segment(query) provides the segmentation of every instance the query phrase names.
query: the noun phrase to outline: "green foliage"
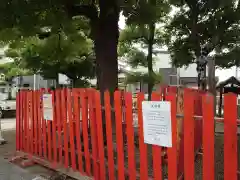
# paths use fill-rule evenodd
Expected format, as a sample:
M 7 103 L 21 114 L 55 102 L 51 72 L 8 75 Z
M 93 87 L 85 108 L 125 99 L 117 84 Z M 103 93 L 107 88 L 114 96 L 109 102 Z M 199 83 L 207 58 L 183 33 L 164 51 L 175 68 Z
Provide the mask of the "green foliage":
M 73 80 L 75 84 L 83 85 L 88 84 L 88 80 L 95 77 L 95 70 L 94 65 L 95 57 L 93 51 L 93 44 L 91 40 L 85 35 L 83 31 L 77 32 L 72 31 L 68 34 L 62 31 L 56 34 L 50 34 L 47 38 L 41 39 L 35 36 L 25 38 L 20 41 L 14 41 L 10 46 L 6 53 L 7 56 L 15 59 L 15 62 L 18 62 L 21 66 L 31 70 L 36 73 L 40 73 L 42 75 L 46 78 L 57 78 L 59 73 L 65 74 L 71 79 Z
M 160 73 L 152 72 L 149 77 L 149 73 L 145 73 L 135 72 L 136 73 L 128 74 L 127 75 L 125 82 L 127 84 L 132 84 L 138 82 L 144 83 L 148 83 L 151 82 L 153 84 L 157 84 L 161 82 L 162 81 L 162 77 Z
M 59 31 L 65 33 L 68 38 L 70 34 L 76 34 L 71 31 L 82 33 L 80 32 L 84 29 L 84 33 L 92 39 L 95 45 L 96 63 L 97 63 L 102 75 L 97 79 L 102 83 L 106 83 L 106 85 L 100 85 L 104 88 L 113 88 L 117 83 L 117 74 L 113 71 L 109 72 L 106 68 L 102 68 L 109 63 L 106 61 L 112 61 L 117 62 L 117 56 L 116 51 L 117 47 L 118 31 L 117 24 L 120 12 L 123 10 L 131 14 L 138 8 L 139 0 L 90 0 L 67 0 L 63 1 L 55 0 L 16 0 L 12 1 L 6 0 L 2 0 L 0 4 L 0 43 L 3 45 L 10 43 L 14 46 L 18 46 L 22 48 L 21 43 L 25 44 L 25 38 L 34 37 L 45 38 L 50 35 L 53 39 L 58 37 L 54 37 Z M 33 54 L 32 62 L 41 61 L 37 55 L 38 50 L 41 49 L 41 45 L 37 44 L 37 47 L 32 47 L 36 45 L 28 45 L 28 47 L 24 47 L 24 49 L 28 49 L 29 52 L 25 52 L 25 57 L 31 57 Z M 109 48 L 101 49 L 108 44 L 108 42 L 112 42 L 113 45 Z M 112 63 L 112 69 L 117 71 L 117 63 Z M 114 78 L 110 78 L 108 83 L 103 78 L 107 78 L 111 73 Z M 90 23 L 85 24 L 81 19 L 87 19 Z M 54 50 L 52 56 L 59 56 L 59 61 L 61 53 L 57 55 Z M 34 67 L 34 72 L 37 68 L 42 63 L 37 63 L 36 67 Z M 49 62 L 50 65 L 56 64 L 56 58 L 54 62 Z M 82 54 L 76 59 L 81 59 Z M 75 46 L 80 49 L 82 46 Z M 48 57 L 47 57 L 46 61 L 52 57 Z M 103 62 L 102 59 L 108 59 Z M 19 42 L 15 44 L 11 42 L 16 42 Z M 69 49 L 73 49 L 71 45 Z
M 19 65 L 14 62 L 10 62 L 8 63 L 0 64 L 0 72 L 4 74 L 7 81 L 12 79 L 14 77 L 19 76 L 30 75 L 33 73 L 30 70 L 22 68 L 23 67 L 19 67 Z
M 143 0 L 139 1 L 139 5 L 134 13 L 127 16 L 127 26 L 121 33 L 120 38 L 120 42 L 119 51 L 121 56 L 128 60 L 129 64 L 136 69 L 139 66 L 143 66 L 148 68 L 148 73 L 140 73 L 128 74 L 126 82 L 129 83 L 140 82 L 148 84 L 148 93 L 150 98 L 154 84 L 158 83 L 162 80 L 160 74 L 153 72 L 153 66 L 155 55 L 159 54 L 158 53 L 158 49 L 161 48 L 164 43 L 164 35 L 163 28 L 157 25 L 160 23 L 165 23 L 168 17 L 167 16 L 170 10 L 170 6 L 167 0 Z M 125 11 L 125 15 L 127 14 Z
M 220 0 L 192 0 L 194 1 L 187 0 L 180 3 L 176 0 L 172 0 L 172 3 L 178 7 L 179 9 L 175 16 L 172 18 L 171 22 L 167 28 L 168 35 L 168 42 L 169 50 L 171 54 L 173 62 L 176 66 L 181 66 L 189 64 L 196 61 L 196 58 L 201 55 L 201 50 L 204 51 L 204 55 L 209 56 L 213 56 L 216 60 L 216 65 L 222 67 L 229 67 L 240 64 L 239 53 L 240 27 L 239 25 L 240 21 L 240 6 L 239 1 L 233 0 L 226 1 Z

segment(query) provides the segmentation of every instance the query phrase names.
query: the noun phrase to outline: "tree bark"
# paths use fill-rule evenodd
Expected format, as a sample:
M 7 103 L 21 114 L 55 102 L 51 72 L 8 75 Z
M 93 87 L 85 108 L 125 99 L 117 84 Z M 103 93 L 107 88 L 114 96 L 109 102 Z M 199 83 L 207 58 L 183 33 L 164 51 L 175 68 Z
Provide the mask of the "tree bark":
M 152 91 L 154 86 L 154 82 L 153 81 L 152 76 L 154 72 L 153 71 L 153 57 L 152 59 L 153 51 L 154 38 L 155 32 L 155 22 L 151 22 L 149 25 L 149 30 L 148 47 L 148 53 L 147 57 L 148 67 L 148 73 L 149 77 L 148 88 L 148 100 L 152 99 L 151 98 Z
M 97 76 L 98 84 L 99 88 L 101 92 L 108 90 L 112 92 L 117 88 L 118 84 L 118 63 L 117 59 L 118 57 L 117 50 L 119 34 L 118 24 L 119 16 L 120 11 L 115 0 L 99 0 L 100 14 L 98 20 L 94 23 L 95 25 L 91 28 L 96 28 L 95 33 L 95 41 L 96 63 L 98 68 L 97 71 L 98 78 Z

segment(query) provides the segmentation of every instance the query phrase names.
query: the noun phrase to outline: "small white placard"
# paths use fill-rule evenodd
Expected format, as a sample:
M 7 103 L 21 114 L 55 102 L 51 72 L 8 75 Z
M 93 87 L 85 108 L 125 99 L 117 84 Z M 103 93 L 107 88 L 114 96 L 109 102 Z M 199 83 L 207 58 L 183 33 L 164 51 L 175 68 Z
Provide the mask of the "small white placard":
M 52 122 L 53 118 L 53 112 L 52 99 L 52 95 L 50 94 L 43 94 L 43 109 L 44 119 L 47 120 L 51 120 Z
M 148 144 L 157 145 L 163 147 L 172 147 L 172 138 L 171 117 L 171 103 L 166 101 L 142 101 L 143 124 L 144 138 L 144 142 Z

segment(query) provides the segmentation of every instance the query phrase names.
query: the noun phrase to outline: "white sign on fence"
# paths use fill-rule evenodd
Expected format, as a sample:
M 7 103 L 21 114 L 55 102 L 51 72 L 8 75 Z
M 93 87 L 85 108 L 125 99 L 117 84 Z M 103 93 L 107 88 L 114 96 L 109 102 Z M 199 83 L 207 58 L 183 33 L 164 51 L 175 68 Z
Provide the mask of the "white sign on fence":
M 51 120 L 52 122 L 53 118 L 53 112 L 52 99 L 52 95 L 50 94 L 43 94 L 43 109 L 44 119 L 47 120 Z
M 166 101 L 143 101 L 142 104 L 143 124 L 144 138 L 144 142 L 148 144 L 157 145 L 163 147 L 172 147 L 172 138 L 171 117 L 171 103 Z

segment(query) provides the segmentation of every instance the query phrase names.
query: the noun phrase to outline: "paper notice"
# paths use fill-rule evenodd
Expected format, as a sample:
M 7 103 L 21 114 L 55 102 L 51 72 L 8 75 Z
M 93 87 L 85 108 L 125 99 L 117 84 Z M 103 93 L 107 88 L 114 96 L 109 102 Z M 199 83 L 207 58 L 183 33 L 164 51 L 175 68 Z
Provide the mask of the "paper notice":
M 157 145 L 163 147 L 172 147 L 172 138 L 171 117 L 171 103 L 166 101 L 142 101 L 143 124 L 144 138 L 144 142 L 148 144 Z
M 53 118 L 53 112 L 52 99 L 52 95 L 50 94 L 43 94 L 43 109 L 44 119 L 47 120 L 51 120 L 52 122 Z

